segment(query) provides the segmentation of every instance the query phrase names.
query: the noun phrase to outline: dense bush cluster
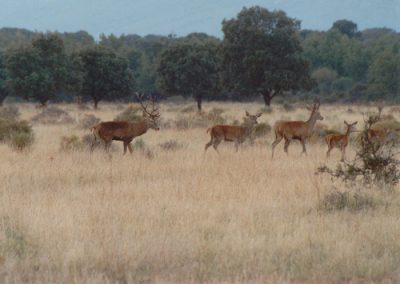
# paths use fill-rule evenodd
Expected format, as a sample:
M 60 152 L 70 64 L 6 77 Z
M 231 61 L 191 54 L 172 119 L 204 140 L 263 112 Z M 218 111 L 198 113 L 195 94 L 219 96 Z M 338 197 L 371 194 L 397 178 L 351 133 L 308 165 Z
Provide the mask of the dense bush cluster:
M 13 107 L 7 108 L 0 108 L 0 142 L 8 144 L 13 150 L 21 151 L 32 145 L 34 141 L 34 137 L 32 127 L 28 122 L 23 120 L 21 121 L 18 119 L 19 113 L 17 108 Z

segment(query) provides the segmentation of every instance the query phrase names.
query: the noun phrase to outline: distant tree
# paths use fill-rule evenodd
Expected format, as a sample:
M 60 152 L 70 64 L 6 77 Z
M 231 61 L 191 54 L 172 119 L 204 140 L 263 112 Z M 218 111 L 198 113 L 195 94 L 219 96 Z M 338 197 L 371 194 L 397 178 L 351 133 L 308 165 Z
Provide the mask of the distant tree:
M 171 46 L 162 53 L 158 69 L 159 83 L 160 89 L 168 95 L 174 95 L 191 96 L 196 100 L 198 109 L 200 112 L 202 107 L 202 101 L 205 95 L 211 94 L 216 90 L 218 82 L 218 63 L 217 46 L 212 44 L 191 44 L 183 43 Z
M 224 84 L 228 89 L 244 94 L 253 94 L 260 93 L 264 99 L 265 105 L 270 105 L 272 98 L 286 91 L 293 90 L 309 89 L 314 85 L 310 75 L 310 64 L 303 56 L 298 34 L 300 26 L 299 21 L 288 17 L 283 11 L 275 11 L 271 12 L 258 6 L 250 8 L 245 8 L 233 19 L 223 21 L 224 38 L 222 44 L 222 76 Z
M 66 63 L 67 59 L 64 49 L 63 41 L 57 35 L 42 35 L 32 41 L 31 45 L 11 51 L 7 56 L 6 65 L 10 90 L 14 95 L 20 96 L 26 99 L 31 99 L 38 100 L 44 107 L 49 100 L 55 97 L 56 93 L 65 90 L 68 76 L 68 72 Z
M 1 106 L 4 100 L 8 95 L 8 92 L 6 86 L 6 72 L 4 62 L 4 56 L 0 51 L 0 106 Z
M 333 23 L 332 29 L 336 29 L 340 31 L 341 33 L 346 35 L 350 38 L 354 37 L 355 36 L 359 36 L 360 34 L 358 31 L 357 24 L 349 20 L 341 19 L 343 20 L 338 20 Z
M 375 59 L 369 68 L 368 75 L 368 92 L 370 96 L 375 98 L 380 97 L 384 95 L 390 95 L 392 99 L 394 95 L 400 95 L 400 53 L 396 53 L 386 50 Z
M 113 52 L 111 50 L 99 47 L 89 49 L 85 50 L 80 53 L 80 57 L 82 61 L 83 71 L 82 94 L 89 96 L 93 99 L 95 109 L 97 109 L 99 100 L 112 100 L 124 97 L 128 95 L 133 91 L 134 83 L 134 79 L 132 71 L 129 69 L 127 60 L 118 56 Z

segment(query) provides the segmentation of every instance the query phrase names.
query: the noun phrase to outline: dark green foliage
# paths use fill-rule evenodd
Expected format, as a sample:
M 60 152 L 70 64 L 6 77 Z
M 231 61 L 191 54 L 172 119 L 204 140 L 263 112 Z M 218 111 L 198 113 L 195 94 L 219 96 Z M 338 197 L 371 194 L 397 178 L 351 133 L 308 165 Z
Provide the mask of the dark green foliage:
M 341 33 L 346 35 L 351 38 L 352 37 L 359 35 L 358 31 L 357 24 L 351 21 L 343 19 L 344 20 L 338 20 L 333 23 L 332 29 L 336 29 L 341 32 Z
M 271 98 L 285 91 L 292 90 L 310 89 L 313 85 L 310 75 L 310 69 L 309 62 L 302 55 L 302 50 L 298 35 L 300 24 L 298 20 L 287 17 L 283 11 L 271 11 L 257 6 L 250 8 L 243 8 L 236 18 L 223 21 L 224 39 L 222 43 L 222 76 L 224 84 L 227 88 L 245 95 L 251 95 L 260 93 L 263 97 L 266 105 L 270 105 Z
M 60 146 L 60 151 L 66 152 L 73 151 L 78 151 L 83 149 L 84 148 L 84 144 L 81 141 L 79 137 L 75 135 L 70 135 L 72 136 L 63 136 L 61 137 Z
M 158 69 L 159 85 L 162 91 L 169 96 L 177 95 L 181 95 L 185 97 L 193 97 L 197 102 L 198 110 L 201 111 L 201 104 L 203 99 L 207 94 L 211 94 L 216 91 L 218 82 L 218 75 L 217 71 L 218 65 L 217 46 L 213 44 L 194 44 L 183 43 L 171 46 L 162 53 Z
M 4 100 L 8 95 L 8 91 L 6 87 L 6 78 L 5 59 L 4 55 L 1 51 L 0 54 L 0 106 L 1 106 Z
M 127 96 L 132 93 L 134 85 L 134 80 L 132 71 L 129 69 L 127 60 L 118 56 L 110 50 L 104 48 L 96 47 L 79 52 L 80 57 L 82 61 L 83 71 L 82 94 L 89 96 L 93 99 L 95 108 L 97 108 L 99 100 L 113 100 Z
M 33 40 L 30 45 L 13 50 L 8 53 L 6 60 L 6 69 L 10 91 L 13 95 L 20 96 L 26 99 L 31 99 L 39 101 L 42 105 L 46 105 L 48 101 L 54 98 L 58 92 L 65 91 L 69 89 L 74 89 L 73 85 L 76 80 L 70 80 L 70 76 L 77 74 L 73 68 L 73 62 L 69 62 L 69 59 L 65 52 L 64 45 L 62 39 L 55 35 L 41 35 Z

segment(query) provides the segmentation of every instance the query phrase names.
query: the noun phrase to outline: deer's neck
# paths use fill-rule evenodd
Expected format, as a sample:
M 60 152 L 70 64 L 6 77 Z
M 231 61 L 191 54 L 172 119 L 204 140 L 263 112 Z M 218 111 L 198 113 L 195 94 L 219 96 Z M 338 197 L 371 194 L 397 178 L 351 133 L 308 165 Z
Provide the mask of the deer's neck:
M 148 124 L 146 120 L 143 120 L 143 121 L 136 123 L 132 124 L 131 127 L 132 131 L 135 132 L 136 136 L 142 135 L 142 134 L 146 133 L 149 128 Z
M 317 118 L 314 112 L 310 115 L 310 118 L 306 121 L 307 127 L 309 132 L 312 131 L 316 123 L 317 119 Z
M 349 137 L 350 131 L 350 127 L 347 127 L 347 129 L 345 135 L 346 138 Z

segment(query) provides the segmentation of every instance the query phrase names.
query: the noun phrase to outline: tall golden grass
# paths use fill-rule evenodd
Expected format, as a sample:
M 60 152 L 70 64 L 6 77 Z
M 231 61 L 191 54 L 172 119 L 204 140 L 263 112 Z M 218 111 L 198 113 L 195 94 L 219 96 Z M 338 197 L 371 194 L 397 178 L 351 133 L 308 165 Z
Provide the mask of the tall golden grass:
M 122 144 L 117 141 L 118 151 L 108 155 L 101 151 L 59 152 L 61 136 L 87 134 L 74 125 L 45 125 L 35 124 L 34 128 L 36 141 L 32 149 L 21 153 L 13 151 L 5 145 L 0 145 L 0 282 L 58 283 L 173 282 L 295 282 L 400 281 L 400 200 L 397 188 L 388 193 L 375 191 L 371 194 L 380 200 L 381 206 L 359 211 L 346 210 L 327 212 L 319 209 L 321 198 L 332 189 L 333 183 L 329 178 L 314 175 L 316 168 L 322 163 L 333 165 L 340 159 L 340 151 L 333 151 L 329 162 L 325 159 L 326 144 L 307 144 L 308 156 L 300 156 L 301 146 L 295 143 L 290 147 L 288 157 L 283 152 L 283 143 L 277 147 L 274 160 L 270 159 L 272 135 L 257 140 L 254 146 L 244 146 L 235 154 L 233 145 L 226 143 L 221 145 L 219 155 L 211 149 L 204 156 L 204 144 L 210 140 L 205 127 L 179 131 L 173 128 L 147 132 L 142 138 L 146 146 L 153 154 L 152 158 L 138 150 L 131 155 L 122 156 Z M 353 107 L 354 111 L 350 113 L 345 106 L 321 106 L 321 114 L 325 117 L 324 124 L 343 131 L 343 120 L 362 121 L 362 113 L 368 107 Z M 222 114 L 228 121 L 241 120 L 245 110 L 256 112 L 262 107 L 258 104 L 210 103 L 205 108 L 219 107 L 226 111 Z M 258 121 L 271 123 L 280 118 L 307 119 L 308 111 L 300 107 L 292 112 L 285 112 L 277 105 L 272 113 L 263 115 Z M 109 121 L 121 111 L 114 105 L 104 105 L 94 115 Z M 186 105 L 178 107 L 162 103 L 161 114 L 166 119 L 175 119 Z M 175 151 L 166 151 L 157 145 L 170 140 L 175 140 L 185 146 Z M 35 113 L 34 107 L 28 104 L 19 106 L 24 119 L 30 119 Z M 72 105 L 59 105 L 77 118 L 80 112 Z M 354 156 L 354 149 L 348 149 L 347 158 Z

